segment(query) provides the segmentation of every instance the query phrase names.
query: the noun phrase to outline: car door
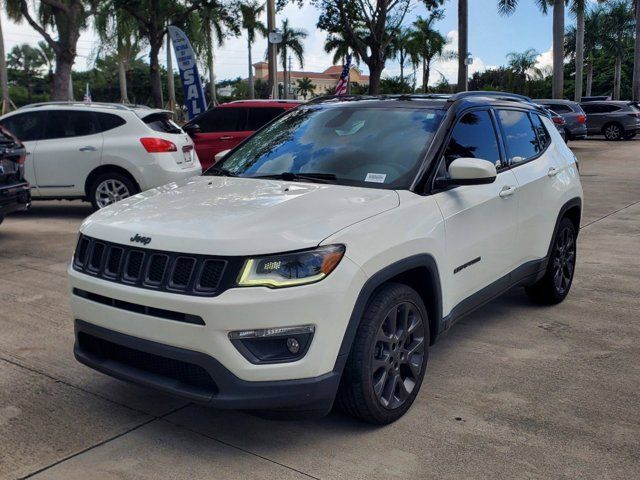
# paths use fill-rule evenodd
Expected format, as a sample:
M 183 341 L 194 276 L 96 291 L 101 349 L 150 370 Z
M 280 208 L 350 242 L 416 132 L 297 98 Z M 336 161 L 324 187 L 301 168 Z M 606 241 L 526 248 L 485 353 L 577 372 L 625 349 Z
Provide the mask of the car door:
M 502 132 L 511 170 L 515 176 L 518 186 L 519 207 L 517 239 L 513 249 L 518 253 L 517 266 L 523 265 L 530 261 L 546 257 L 564 191 L 561 181 L 561 164 L 558 160 L 562 154 L 559 148 L 566 148 L 556 136 L 557 142 L 553 142 L 551 132 L 554 128 L 553 123 L 535 113 L 512 109 L 500 109 L 496 112 Z
M 217 107 L 206 112 L 194 120 L 189 124 L 197 124 L 200 130 L 191 135 L 195 145 L 197 155 L 204 169 L 210 167 L 214 162 L 214 158 L 217 153 L 233 148 L 243 140 L 247 136 L 246 129 L 247 109 L 234 107 Z M 188 124 L 185 128 L 188 130 Z
M 603 105 L 591 103 L 587 103 L 582 105 L 583 109 L 587 115 L 587 125 L 588 133 L 595 134 L 600 133 L 605 123 L 605 117 Z
M 453 129 L 440 165 L 438 176 L 446 176 L 449 164 L 457 158 L 466 157 L 480 158 L 494 163 L 498 172 L 496 179 L 492 184 L 460 186 L 436 193 L 434 197 L 444 218 L 446 249 L 447 253 L 444 268 L 446 305 L 455 306 L 484 287 L 493 284 L 494 288 L 509 282 L 504 277 L 513 269 L 516 261 L 513 245 L 516 239 L 518 199 L 516 178 L 506 163 L 498 141 L 496 124 L 491 111 L 482 109 L 464 113 Z
M 33 153 L 42 137 L 44 129 L 45 117 L 45 112 L 39 111 L 32 111 L 13 115 L 2 119 L 0 123 L 24 144 L 26 150 L 25 171 L 25 177 L 31 186 L 32 190 L 32 195 L 35 197 L 39 196 L 39 190 L 37 184 L 33 159 Z
M 100 130 L 99 124 L 94 113 L 89 111 L 73 110 L 47 110 L 44 132 L 43 136 L 32 153 L 36 179 L 41 197 L 76 197 L 85 195 L 85 182 L 90 172 L 100 165 L 103 143 L 103 136 Z

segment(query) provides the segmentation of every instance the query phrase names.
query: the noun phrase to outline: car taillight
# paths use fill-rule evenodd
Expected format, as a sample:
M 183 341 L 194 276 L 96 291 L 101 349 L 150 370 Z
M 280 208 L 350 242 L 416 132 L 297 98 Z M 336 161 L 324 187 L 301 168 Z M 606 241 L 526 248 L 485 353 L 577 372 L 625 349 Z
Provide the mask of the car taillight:
M 577 116 L 578 123 L 583 124 L 585 124 L 587 119 L 586 115 L 581 114 Z
M 158 138 L 153 138 L 148 137 L 144 138 L 139 139 L 147 152 L 152 153 L 175 152 L 177 151 L 177 147 L 174 143 L 164 139 Z
M 552 121 L 556 124 L 562 125 L 566 123 L 562 117 L 552 117 Z

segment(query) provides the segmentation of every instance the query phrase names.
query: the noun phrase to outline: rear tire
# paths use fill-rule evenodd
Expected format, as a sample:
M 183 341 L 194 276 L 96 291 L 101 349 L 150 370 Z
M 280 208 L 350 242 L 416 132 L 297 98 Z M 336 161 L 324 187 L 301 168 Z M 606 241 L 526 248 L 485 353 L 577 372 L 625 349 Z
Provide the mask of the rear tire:
M 575 228 L 573 222 L 565 217 L 561 221 L 554 239 L 546 271 L 544 277 L 532 286 L 526 287 L 527 294 L 537 303 L 551 305 L 560 303 L 565 299 L 570 290 L 575 270 L 576 260 L 576 241 L 577 237 Z
M 621 139 L 624 133 L 624 131 L 620 125 L 616 123 L 609 123 L 603 127 L 603 133 L 606 139 L 610 141 L 616 141 Z
M 110 172 L 99 175 L 93 182 L 89 190 L 89 200 L 95 209 L 101 209 L 125 198 L 127 198 L 138 193 L 138 188 L 130 177 L 118 172 Z
M 428 358 L 429 326 L 426 309 L 422 300 L 416 291 L 403 284 L 389 283 L 380 288 L 371 299 L 362 317 L 342 378 L 336 404 L 344 413 L 373 424 L 384 425 L 395 421 L 404 415 L 411 406 L 417 395 L 424 377 Z

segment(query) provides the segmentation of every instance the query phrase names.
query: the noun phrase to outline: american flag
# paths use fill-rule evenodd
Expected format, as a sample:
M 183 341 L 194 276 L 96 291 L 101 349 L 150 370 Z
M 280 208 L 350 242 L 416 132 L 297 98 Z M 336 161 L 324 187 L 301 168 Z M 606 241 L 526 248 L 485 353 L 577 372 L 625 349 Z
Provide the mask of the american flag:
M 343 95 L 347 93 L 348 88 L 350 71 L 351 61 L 351 55 L 347 55 L 345 64 L 339 81 L 336 87 L 335 95 Z

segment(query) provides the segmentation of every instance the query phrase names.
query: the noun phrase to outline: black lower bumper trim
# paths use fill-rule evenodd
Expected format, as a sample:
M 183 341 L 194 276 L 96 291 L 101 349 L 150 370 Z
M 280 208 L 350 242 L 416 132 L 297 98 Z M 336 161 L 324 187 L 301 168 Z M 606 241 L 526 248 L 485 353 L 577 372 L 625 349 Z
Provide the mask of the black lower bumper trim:
M 5 186 L 0 186 L 0 215 L 6 215 L 10 213 L 27 210 L 30 205 L 31 199 L 30 188 L 28 184 L 24 183 L 20 184 Z
M 74 353 L 77 360 L 90 367 L 116 378 L 160 390 L 196 402 L 219 408 L 232 409 L 261 410 L 330 411 L 340 380 L 340 372 L 330 372 L 318 377 L 294 380 L 251 382 L 239 379 L 214 358 L 202 353 L 145 340 L 103 328 L 81 320 L 75 320 L 76 339 Z M 129 362 L 126 357 L 95 352 L 85 346 L 87 342 L 78 340 L 85 336 L 92 337 L 142 354 L 169 360 L 203 369 L 210 377 L 215 388 L 203 388 L 202 384 L 195 385 L 175 377 L 162 374 L 160 370 L 147 368 L 145 362 Z

